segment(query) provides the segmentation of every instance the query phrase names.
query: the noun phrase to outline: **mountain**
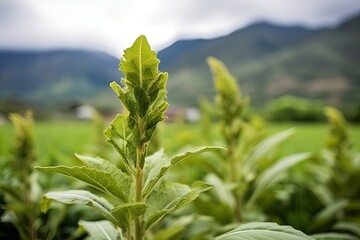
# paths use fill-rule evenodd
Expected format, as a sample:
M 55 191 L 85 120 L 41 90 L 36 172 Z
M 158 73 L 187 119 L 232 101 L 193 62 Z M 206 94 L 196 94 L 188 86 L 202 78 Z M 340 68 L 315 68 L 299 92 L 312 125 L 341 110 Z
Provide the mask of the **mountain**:
M 243 91 L 251 96 L 252 104 L 256 106 L 262 106 L 270 99 L 286 94 L 290 94 L 302 97 L 318 99 L 328 104 L 342 105 L 355 103 L 360 101 L 358 94 L 360 90 L 359 82 L 360 74 L 360 46 L 357 41 L 360 37 L 360 16 L 348 20 L 336 27 L 329 29 L 311 30 L 300 27 L 277 26 L 266 23 L 258 23 L 219 38 L 201 41 L 202 45 L 198 44 L 194 47 L 193 40 L 180 41 L 158 53 L 163 62 L 174 61 L 163 66 L 163 70 L 168 71 L 170 75 L 168 89 L 176 89 L 175 93 L 169 96 L 170 102 L 191 105 L 197 104 L 198 96 L 203 95 L 212 98 L 214 93 L 211 75 L 205 60 L 209 56 L 215 56 L 224 62 L 232 73 L 238 78 Z M 189 45 L 193 47 L 189 50 L 185 47 Z M 200 41 L 195 39 L 196 44 Z
M 0 83 L 2 87 L 0 89 L 0 100 L 10 100 L 14 99 L 35 105 L 47 107 L 63 103 L 84 102 L 90 102 L 100 107 L 104 107 L 111 103 L 114 96 L 110 96 L 109 82 L 120 79 L 121 75 L 117 69 L 119 60 L 107 54 L 96 52 L 77 50 L 54 50 L 52 51 L 0 51 Z
M 161 61 L 160 70 L 169 72 L 170 77 L 167 86 L 169 92 L 168 98 L 171 105 L 196 106 L 200 95 L 212 99 L 214 95 L 212 76 L 206 62 L 207 56 L 213 56 L 222 60 L 237 78 L 243 91 L 251 96 L 252 106 L 263 106 L 270 99 L 287 94 L 317 99 L 327 103 L 341 106 L 359 103 L 360 99 L 360 46 L 357 41 L 360 37 L 360 16 L 355 16 L 332 28 L 314 30 L 296 26 L 280 26 L 264 22 L 260 22 L 238 30 L 228 35 L 212 39 L 181 40 L 160 51 L 158 56 Z M 91 104 L 104 109 L 113 109 L 119 106 L 115 96 L 109 86 L 110 81 L 121 79 L 121 73 L 117 70 L 119 60 L 107 54 L 96 52 L 76 50 L 28 51 L 10 51 L 0 50 L 0 101 L 16 100 L 42 107 L 50 108 L 59 104 L 79 102 Z
M 299 27 L 294 27 L 276 26 L 266 23 L 258 23 L 234 32 L 229 35 L 214 39 L 206 40 L 190 40 L 177 42 L 159 53 L 159 58 L 168 65 L 161 65 L 165 71 L 169 72 L 171 78 L 168 82 L 168 89 L 178 89 L 173 95 L 170 95 L 170 102 L 177 103 L 181 102 L 186 105 L 196 105 L 198 100 L 198 94 L 213 97 L 214 92 L 212 84 L 212 78 L 205 59 L 209 56 L 214 56 L 222 60 L 227 66 L 233 72 L 243 65 L 257 61 L 277 52 L 295 45 L 303 40 L 308 36 L 312 34 L 312 31 Z M 177 49 L 176 53 L 173 49 Z M 186 47 L 193 46 L 190 48 Z

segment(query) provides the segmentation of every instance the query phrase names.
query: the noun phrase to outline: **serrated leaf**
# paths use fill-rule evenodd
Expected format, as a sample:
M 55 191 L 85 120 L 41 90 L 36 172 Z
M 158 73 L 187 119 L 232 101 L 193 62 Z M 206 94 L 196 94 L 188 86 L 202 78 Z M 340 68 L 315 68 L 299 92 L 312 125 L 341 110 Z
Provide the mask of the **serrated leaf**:
M 146 197 L 152 190 L 156 184 L 166 173 L 169 169 L 181 161 L 189 157 L 202 152 L 211 151 L 222 150 L 226 150 L 225 148 L 216 146 L 205 146 L 201 147 L 196 147 L 189 150 L 183 153 L 177 155 L 173 157 L 169 160 L 164 154 L 163 149 L 151 156 L 147 157 L 145 162 L 144 173 L 145 180 L 143 193 L 143 197 Z
M 124 189 L 126 189 L 126 192 L 129 193 L 131 187 L 132 181 L 131 177 L 122 171 L 115 165 L 109 161 L 98 157 L 82 156 L 84 155 L 75 154 L 77 158 L 83 162 L 85 166 L 92 168 L 95 168 L 102 171 L 110 173 L 117 181 L 121 182 Z
M 136 219 L 135 218 L 144 214 L 147 208 L 146 204 L 145 203 L 135 202 L 130 202 L 132 203 L 128 203 L 122 204 L 116 207 L 111 211 L 112 215 L 116 217 L 119 221 L 121 225 L 120 225 L 124 230 L 128 227 L 124 224 L 131 220 Z
M 263 140 L 253 148 L 254 150 L 250 156 L 245 160 L 243 168 L 247 171 L 252 171 L 254 166 L 256 165 L 259 160 L 265 157 L 275 150 L 278 146 L 296 132 L 292 129 L 288 129 L 288 130 L 283 131 L 267 138 Z
M 291 240 L 315 240 L 311 237 L 306 235 L 300 231 L 295 229 L 290 226 L 281 226 L 275 223 L 261 222 L 256 222 L 252 223 L 244 224 L 237 228 L 229 232 L 223 234 L 211 239 L 216 240 L 248 240 L 252 239 L 261 240 L 278 240 L 282 239 Z
M 79 222 L 79 226 L 83 227 L 89 234 L 89 236 L 85 239 L 90 240 L 121 240 L 122 238 L 120 229 L 116 229 L 112 223 L 110 222 L 105 220 L 101 221 L 93 221 L 95 222 L 80 220 Z
M 67 204 L 78 204 L 90 206 L 98 212 L 107 219 L 112 222 L 117 223 L 117 219 L 112 216 L 111 211 L 114 207 L 106 200 L 95 195 L 90 192 L 83 190 L 70 190 L 66 191 L 47 192 L 42 198 L 40 202 L 40 207 L 42 212 L 47 212 L 53 200 L 61 202 Z
M 189 204 L 193 201 L 203 192 L 208 190 L 213 187 L 207 184 L 208 183 L 197 181 L 190 187 L 186 185 L 177 183 L 164 183 L 164 182 L 152 191 L 147 200 L 146 203 L 148 207 L 144 217 L 146 229 L 148 229 L 157 222 L 161 220 L 165 215 L 172 213 L 181 208 Z
M 358 240 L 358 238 L 353 236 L 349 234 L 339 233 L 335 233 L 329 232 L 331 233 L 323 233 L 310 235 L 316 240 Z
M 133 172 L 130 162 L 133 162 L 135 158 L 135 147 L 132 143 L 132 134 L 127 125 L 128 121 L 127 116 L 128 115 L 118 114 L 112 122 L 111 121 L 110 127 L 105 130 L 105 135 L 108 141 L 117 151 L 120 155 L 122 160 L 124 163 L 126 168 L 129 173 Z
M 131 83 L 133 87 L 138 87 L 147 89 L 147 87 L 153 80 L 158 78 L 158 66 L 160 61 L 157 59 L 155 51 L 152 51 L 150 46 L 145 36 L 143 34 L 137 38 L 132 46 L 124 51 L 124 54 L 119 66 L 119 68 L 124 74 L 126 79 Z
M 129 86 L 129 81 L 125 80 L 127 79 L 122 79 L 122 81 L 126 87 L 127 88 L 123 89 L 115 82 L 112 82 L 110 85 L 112 88 L 117 94 L 119 99 L 128 110 L 130 112 L 136 112 L 136 100 L 134 94 L 134 93 L 130 87 Z
M 78 154 L 75 154 L 76 157 L 83 162 L 85 166 L 92 168 L 95 168 L 102 171 L 110 173 L 113 177 L 117 179 L 121 179 L 121 182 L 126 183 L 129 187 L 127 188 L 130 188 L 130 184 L 131 180 L 129 176 L 125 173 L 121 171 L 118 167 L 109 161 L 101 158 L 102 157 L 96 157 L 86 156 Z
M 246 204 L 246 207 L 250 207 L 255 201 L 259 196 L 261 194 L 265 192 L 266 192 L 267 187 L 268 188 L 272 185 L 277 182 L 282 173 L 293 167 L 303 161 L 310 158 L 311 154 L 307 153 L 298 153 L 300 154 L 295 154 L 288 156 L 285 157 L 281 159 L 261 174 L 256 182 L 254 191 Z
M 116 179 L 111 173 L 102 171 L 94 168 L 90 168 L 85 166 L 78 167 L 78 166 L 71 167 L 63 166 L 54 166 L 52 167 L 36 167 L 36 169 L 46 172 L 58 173 L 64 175 L 69 176 L 82 181 L 98 189 L 107 194 L 110 194 L 126 202 L 128 201 L 129 197 L 130 180 L 127 176 L 122 179 Z

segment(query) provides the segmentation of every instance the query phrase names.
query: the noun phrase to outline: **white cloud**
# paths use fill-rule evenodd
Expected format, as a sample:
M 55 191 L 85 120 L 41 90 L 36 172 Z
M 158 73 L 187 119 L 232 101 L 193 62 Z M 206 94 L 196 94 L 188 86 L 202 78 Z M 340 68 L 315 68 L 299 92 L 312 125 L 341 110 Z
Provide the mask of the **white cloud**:
M 238 28 L 257 20 L 265 20 L 283 24 L 297 24 L 313 27 L 335 24 L 347 15 L 358 12 L 360 8 L 360 0 L 258 0 L 184 0 L 180 1 L 162 0 L 61 0 L 0 0 L 0 48 L 54 48 L 58 47 L 89 48 L 106 51 L 120 56 L 124 48 L 129 46 L 138 35 L 145 34 L 153 47 L 158 50 L 179 38 L 208 38 L 228 33 Z

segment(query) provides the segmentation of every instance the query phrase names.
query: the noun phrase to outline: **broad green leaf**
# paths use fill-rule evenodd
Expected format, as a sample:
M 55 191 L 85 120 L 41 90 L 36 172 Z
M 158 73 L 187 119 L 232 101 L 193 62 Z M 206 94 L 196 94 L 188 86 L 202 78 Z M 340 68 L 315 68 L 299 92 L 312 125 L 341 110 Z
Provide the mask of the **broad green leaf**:
M 359 238 L 353 236 L 348 234 L 340 233 L 335 233 L 329 232 L 331 233 L 323 233 L 311 235 L 315 240 L 358 240 Z
M 292 167 L 305 160 L 310 158 L 311 154 L 307 153 L 298 153 L 300 154 L 295 154 L 288 156 L 285 157 L 277 162 L 261 174 L 256 182 L 255 187 L 255 189 L 253 193 L 246 204 L 247 207 L 250 207 L 262 193 L 266 192 L 267 188 L 271 187 L 274 183 L 276 183 L 281 175 L 285 172 Z
M 119 66 L 119 69 L 124 73 L 125 77 L 134 87 L 147 88 L 153 80 L 158 78 L 158 66 L 160 61 L 157 59 L 155 51 L 152 51 L 150 46 L 145 36 L 141 34 L 135 41 L 133 45 L 125 50 Z
M 208 190 L 213 187 L 206 183 L 198 181 L 196 182 L 190 187 L 186 185 L 177 183 L 166 183 L 162 182 L 158 187 L 154 189 L 149 196 L 146 203 L 148 207 L 144 217 L 146 228 L 147 229 L 159 221 L 166 215 L 172 213 L 181 208 L 189 204 L 193 201 L 203 192 Z
M 66 175 L 85 182 L 94 187 L 104 192 L 105 193 L 110 194 L 126 202 L 127 202 L 129 198 L 128 193 L 129 195 L 129 181 L 127 178 L 123 179 L 116 179 L 111 173 L 102 171 L 94 168 L 90 168 L 85 166 L 78 167 L 78 166 L 71 167 L 63 166 L 56 166 L 52 167 L 36 167 L 36 169 L 46 172 L 58 173 L 61 174 Z
M 118 167 L 109 161 L 98 157 L 82 156 L 84 155 L 75 154 L 77 158 L 83 162 L 85 166 L 92 168 L 93 168 L 106 172 L 110 173 L 117 181 L 121 182 L 123 187 L 125 188 L 127 193 L 130 191 L 132 178 L 125 173 L 121 171 Z
M 304 240 L 315 240 L 311 237 L 306 235 L 300 231 L 295 229 L 290 226 L 281 226 L 275 223 L 263 222 L 254 222 L 252 223 L 244 224 L 237 228 L 229 232 L 223 234 L 212 239 L 215 240 L 248 240 L 252 239 L 261 240 Z
M 156 184 L 166 173 L 169 169 L 181 161 L 189 157 L 199 153 L 208 151 L 227 150 L 223 147 L 211 146 L 204 146 L 202 147 L 197 147 L 189 150 L 183 153 L 177 155 L 173 157 L 169 160 L 164 154 L 163 150 L 160 151 L 148 157 L 145 162 L 144 173 L 145 180 L 144 187 L 143 196 L 146 197 L 152 190 Z
M 53 200 L 55 200 L 67 204 L 76 204 L 87 205 L 93 208 L 103 216 L 110 221 L 117 224 L 117 219 L 110 213 L 113 207 L 108 201 L 93 194 L 87 191 L 83 190 L 69 190 L 67 191 L 63 191 L 49 192 L 45 194 L 42 198 L 40 203 L 40 207 L 42 212 L 47 212 Z
M 130 203 L 126 203 L 116 206 L 111 212 L 114 217 L 119 220 L 120 225 L 123 229 L 127 229 L 127 227 L 125 223 L 127 223 L 131 220 L 135 219 L 135 218 L 144 214 L 147 208 L 146 204 L 139 202 L 132 202 Z
M 83 227 L 89 234 L 89 236 L 85 239 L 90 240 L 121 240 L 122 238 L 121 231 L 120 229 L 116 229 L 112 223 L 108 221 L 104 220 L 100 221 L 95 221 L 93 222 L 81 220 L 79 222 L 79 226 Z
M 339 212 L 344 210 L 349 204 L 348 200 L 344 199 L 341 200 L 336 202 L 326 207 L 315 216 L 311 225 L 311 229 L 315 229 L 319 227 L 321 227 L 327 224 L 337 217 L 336 216 Z
M 245 171 L 253 171 L 254 166 L 256 166 L 257 162 L 262 159 L 266 157 L 275 150 L 278 146 L 292 135 L 294 134 L 294 130 L 293 129 L 289 129 L 269 137 L 263 140 L 257 145 L 253 148 L 254 150 L 250 156 L 245 160 L 244 165 L 243 167 Z

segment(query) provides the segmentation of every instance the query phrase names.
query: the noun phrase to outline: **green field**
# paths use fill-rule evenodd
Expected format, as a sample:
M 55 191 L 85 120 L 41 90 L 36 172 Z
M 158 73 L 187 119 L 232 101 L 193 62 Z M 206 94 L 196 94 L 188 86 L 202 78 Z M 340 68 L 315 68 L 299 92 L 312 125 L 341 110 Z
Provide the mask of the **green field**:
M 39 162 L 46 164 L 53 158 L 60 158 L 64 161 L 74 159 L 74 153 L 90 153 L 92 149 L 99 141 L 104 143 L 105 139 L 100 132 L 103 131 L 92 122 L 72 121 L 55 121 L 41 122 L 34 123 L 34 129 L 35 141 Z M 293 136 L 282 145 L 281 154 L 287 154 L 307 151 L 312 152 L 316 152 L 324 147 L 325 142 L 328 131 L 328 126 L 324 123 L 268 123 L 266 127 L 268 130 L 268 134 L 273 134 L 289 128 L 294 128 L 296 132 Z M 160 126 L 158 137 L 161 144 L 167 152 L 174 152 L 180 150 L 179 148 L 194 145 L 199 145 L 199 139 L 201 139 L 201 144 L 206 144 L 207 140 L 203 138 L 200 126 L 197 124 L 164 124 Z M 7 155 L 14 144 L 14 128 L 9 122 L 0 126 L 0 157 Z M 360 152 L 360 125 L 349 125 L 348 131 L 352 142 L 354 151 Z M 213 133 L 217 139 L 216 129 L 212 129 Z M 219 143 L 221 141 L 219 136 Z

